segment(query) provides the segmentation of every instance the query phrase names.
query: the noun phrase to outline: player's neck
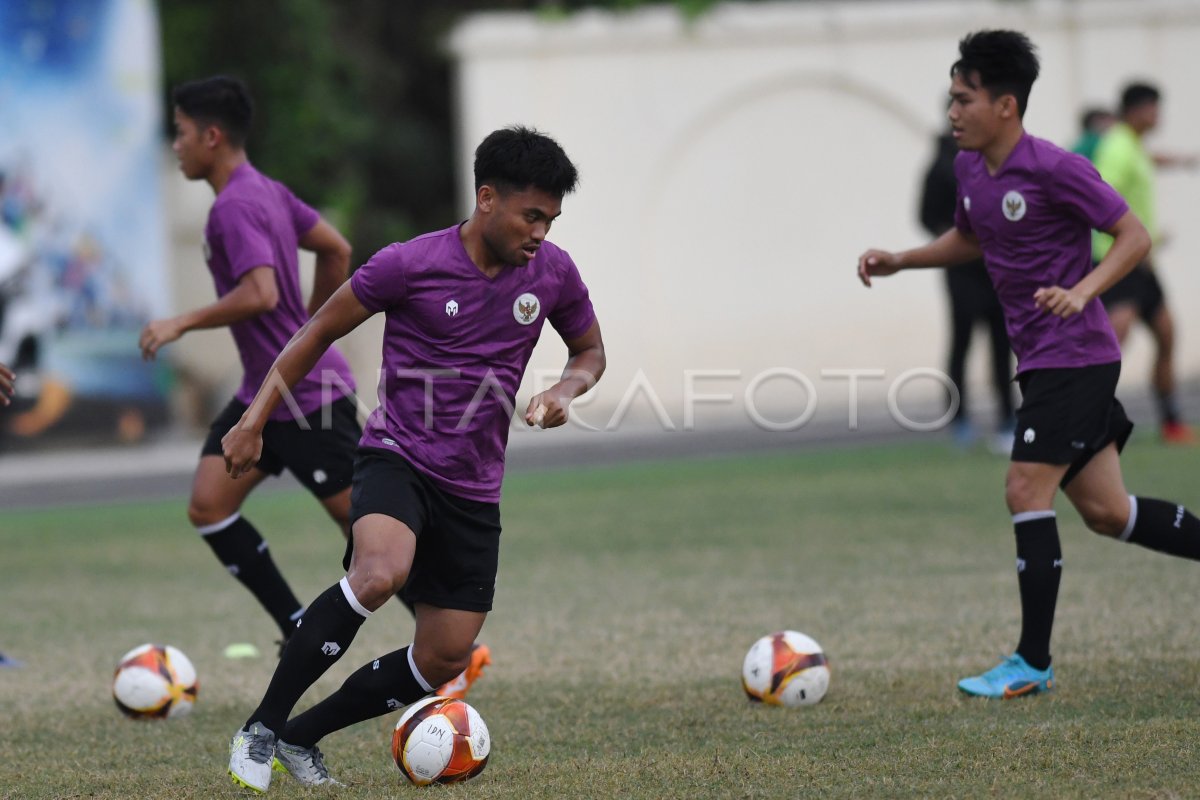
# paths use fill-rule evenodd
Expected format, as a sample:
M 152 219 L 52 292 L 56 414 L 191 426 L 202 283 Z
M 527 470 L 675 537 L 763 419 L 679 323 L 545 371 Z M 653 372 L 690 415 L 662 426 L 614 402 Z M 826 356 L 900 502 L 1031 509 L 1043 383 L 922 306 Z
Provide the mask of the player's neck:
M 215 194 L 219 194 L 228 183 L 234 171 L 248 160 L 244 150 L 237 150 L 227 154 L 215 162 L 211 171 L 206 177 L 207 182 L 212 186 Z
M 998 134 L 992 142 L 980 150 L 989 174 L 993 175 L 1001 168 L 1017 145 L 1024 134 L 1023 126 L 1017 125 Z
M 461 242 L 470 260 L 486 277 L 493 278 L 507 265 L 497 258 L 477 230 L 474 216 L 460 226 L 458 233 Z

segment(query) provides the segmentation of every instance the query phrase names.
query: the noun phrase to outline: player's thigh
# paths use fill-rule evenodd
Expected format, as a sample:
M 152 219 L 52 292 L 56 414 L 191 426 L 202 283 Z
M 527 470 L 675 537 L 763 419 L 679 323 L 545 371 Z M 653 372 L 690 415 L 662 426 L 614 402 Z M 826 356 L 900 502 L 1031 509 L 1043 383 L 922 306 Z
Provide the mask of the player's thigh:
M 351 513 L 351 488 L 347 487 L 341 491 L 331 496 L 319 498 L 319 501 L 332 519 L 341 527 L 344 536 L 349 537 L 351 527 L 350 523 Z
M 1122 533 L 1129 517 L 1130 504 L 1120 465 L 1117 443 L 1111 443 L 1095 455 L 1087 464 L 1064 488 L 1065 493 L 1091 530 L 1109 536 L 1117 536 Z
M 444 673 L 436 679 L 442 683 L 462 671 L 469 660 L 471 650 L 487 617 L 487 612 L 442 608 L 419 602 L 416 606 L 416 625 L 413 650 L 414 659 L 423 672 L 427 669 Z
M 189 519 L 196 526 L 210 525 L 223 521 L 237 512 L 248 495 L 267 477 L 267 473 L 255 467 L 234 479 L 228 474 L 223 456 L 202 455 L 194 475 L 188 510 Z
M 359 601 L 369 610 L 374 611 L 404 585 L 411 568 L 416 547 L 416 534 L 408 525 L 396 518 L 383 513 L 368 513 L 356 519 L 352 529 L 352 548 L 347 575 L 352 590 Z
M 1023 461 L 1012 461 L 1006 476 L 1006 500 L 1010 513 L 1016 514 L 1031 511 L 1039 511 L 1051 508 L 1059 483 L 1069 468 L 1069 464 L 1058 464 Z
M 1109 320 L 1119 341 L 1123 342 L 1139 317 L 1138 306 L 1133 302 L 1121 302 L 1108 309 Z

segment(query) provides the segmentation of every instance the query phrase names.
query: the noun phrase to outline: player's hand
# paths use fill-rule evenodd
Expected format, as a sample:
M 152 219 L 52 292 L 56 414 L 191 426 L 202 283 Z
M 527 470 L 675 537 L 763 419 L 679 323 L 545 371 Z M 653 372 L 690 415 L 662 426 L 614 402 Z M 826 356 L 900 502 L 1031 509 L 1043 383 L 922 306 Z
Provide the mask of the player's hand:
M 10 399 L 14 392 L 15 373 L 4 364 L 0 364 L 0 405 L 6 406 L 12 403 Z
M 564 425 L 568 419 L 569 398 L 560 397 L 554 394 L 550 389 L 531 397 L 524 416 L 526 424 L 531 427 L 535 426 L 545 429 Z
M 895 253 L 879 250 L 871 249 L 859 256 L 857 273 L 859 278 L 866 287 L 871 287 L 871 277 L 886 276 L 891 275 L 900 270 L 901 266 Z
M 179 339 L 183 332 L 180 325 L 174 318 L 150 321 L 143 329 L 139 339 L 139 345 L 144 360 L 154 360 L 158 349 L 164 345 Z
M 240 420 L 235 426 L 228 431 L 222 439 L 222 449 L 227 471 L 232 478 L 236 478 L 250 470 L 260 459 L 263 445 L 261 433 L 250 428 L 244 427 Z
M 1078 292 L 1057 286 L 1039 288 L 1034 294 L 1035 303 L 1039 309 L 1065 319 L 1081 312 L 1089 300 Z

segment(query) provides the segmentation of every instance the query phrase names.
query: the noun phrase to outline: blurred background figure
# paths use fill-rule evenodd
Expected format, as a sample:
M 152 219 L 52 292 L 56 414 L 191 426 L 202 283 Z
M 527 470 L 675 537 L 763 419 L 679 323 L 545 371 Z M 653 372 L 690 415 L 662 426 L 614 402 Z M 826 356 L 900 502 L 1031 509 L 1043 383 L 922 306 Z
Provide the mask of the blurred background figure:
M 1014 419 L 1014 409 L 1011 391 L 1011 350 L 1002 310 L 983 262 L 979 259 L 944 271 L 951 318 L 951 337 L 948 358 L 948 375 L 958 388 L 961 400 L 953 425 L 954 442 L 963 449 L 974 444 L 980 435 L 971 420 L 965 376 L 966 360 L 973 331 L 977 323 L 984 322 L 989 332 L 991 380 L 996 399 L 996 426 L 989 445 L 994 452 L 1006 455 L 1011 451 Z M 948 131 L 937 136 L 935 155 L 926 172 L 921 197 L 920 222 L 932 236 L 937 237 L 953 227 L 957 188 L 953 164 L 959 148 Z
M 0 407 L 8 406 L 11 402 L 10 398 L 13 392 L 13 384 L 15 380 L 15 376 L 11 370 L 5 365 L 0 362 Z M 20 666 L 19 662 L 0 653 L 0 668 Z
M 1196 167 L 1197 157 L 1153 154 L 1146 149 L 1143 138 L 1158 125 L 1161 94 L 1157 87 L 1147 83 L 1131 83 L 1122 91 L 1119 119 L 1101 138 L 1096 147 L 1093 160 L 1102 177 L 1120 193 L 1151 234 L 1156 248 L 1163 243 L 1164 238 L 1158 228 L 1155 201 L 1155 167 Z M 1164 442 L 1174 444 L 1196 444 L 1195 432 L 1181 420 L 1177 397 L 1174 363 L 1175 323 L 1166 300 L 1165 292 L 1152 263 L 1152 255 L 1105 293 L 1102 298 L 1119 341 L 1123 343 L 1135 322 L 1141 320 L 1153 335 L 1155 350 L 1151 379 L 1157 402 L 1161 435 Z M 1094 235 L 1093 260 L 1098 262 L 1110 249 L 1112 238 L 1097 231 Z
M 1071 148 L 1072 152 L 1082 155 L 1094 162 L 1096 149 L 1102 137 L 1117 120 L 1116 115 L 1107 109 L 1096 107 L 1090 107 L 1083 112 L 1080 119 L 1080 135 Z

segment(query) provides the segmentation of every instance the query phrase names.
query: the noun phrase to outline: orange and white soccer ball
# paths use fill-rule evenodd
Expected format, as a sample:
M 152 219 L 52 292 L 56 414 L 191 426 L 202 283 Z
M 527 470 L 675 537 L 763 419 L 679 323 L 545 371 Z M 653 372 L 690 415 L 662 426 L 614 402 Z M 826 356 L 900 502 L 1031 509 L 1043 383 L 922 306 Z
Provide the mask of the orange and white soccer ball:
M 468 779 L 482 772 L 489 758 L 491 742 L 487 726 L 475 709 L 462 700 L 437 696 L 432 696 L 416 702 L 406 710 L 396 725 L 392 739 L 392 754 L 399 769 L 413 783 L 420 786 L 436 783 L 450 783 Z
M 807 635 L 795 631 L 785 630 L 765 636 L 756 641 L 745 656 L 742 673 L 744 689 L 750 700 L 791 707 L 816 704 L 825 696 L 830 680 L 830 671 L 828 661 L 820 645 Z
M 197 698 L 198 686 L 196 671 L 188 658 L 176 647 L 153 644 L 144 644 L 128 652 L 120 659 L 114 675 L 112 690 L 115 703 L 121 711 L 132 718 L 143 719 L 177 718 L 189 714 Z

